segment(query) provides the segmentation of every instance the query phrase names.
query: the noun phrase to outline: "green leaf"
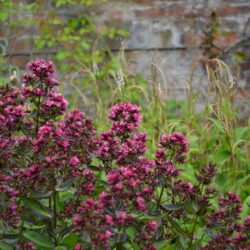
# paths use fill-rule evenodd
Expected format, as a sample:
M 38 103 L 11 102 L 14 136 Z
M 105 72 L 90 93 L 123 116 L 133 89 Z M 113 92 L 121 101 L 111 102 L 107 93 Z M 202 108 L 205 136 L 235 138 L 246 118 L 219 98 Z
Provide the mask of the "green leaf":
M 126 230 L 126 234 L 131 241 L 135 241 L 133 240 L 136 238 L 136 234 L 137 232 L 135 228 L 133 227 L 128 227 Z
M 215 179 L 215 183 L 220 187 L 223 187 L 226 181 L 226 179 L 224 175 L 220 174 L 218 174 Z
M 178 241 L 180 248 L 184 250 L 185 248 L 186 250 L 187 243 L 187 239 L 180 235 L 178 237 Z
M 247 215 L 249 215 L 250 213 L 250 196 L 248 196 L 245 200 L 243 204 L 242 214 L 241 215 L 243 220 Z
M 46 225 L 47 224 L 40 225 L 28 224 L 30 223 L 24 222 L 23 227 L 27 229 L 34 229 L 32 230 L 40 229 L 44 228 Z
M 63 182 L 58 183 L 56 187 L 56 191 L 67 191 L 73 184 L 75 180 L 75 178 L 72 178 L 68 180 Z
M 4 22 L 9 16 L 9 13 L 7 12 L 1 12 L 0 17 L 0 22 Z
M 237 187 L 238 185 L 240 189 L 242 186 L 243 185 L 250 179 L 250 174 L 245 176 L 244 177 L 237 180 Z
M 244 139 L 242 140 L 244 140 L 247 132 L 248 131 L 248 127 L 238 127 L 236 128 L 235 129 L 235 136 L 237 141 L 240 140 Z
M 88 166 L 88 169 L 96 171 L 101 171 L 101 168 L 97 167 L 93 165 L 89 165 L 91 166 Z
M 175 219 L 173 219 L 168 215 L 165 216 L 167 217 L 169 221 L 176 230 L 180 233 L 185 233 L 183 230 L 176 221 L 173 220 Z
M 73 248 L 78 241 L 78 239 L 77 235 L 73 234 L 74 233 L 70 233 L 68 234 L 64 237 L 64 238 L 62 242 L 63 245 L 65 245 L 70 248 Z
M 30 208 L 33 213 L 39 217 L 44 219 L 48 219 L 52 218 L 52 216 L 44 207 L 41 203 L 37 201 L 27 197 L 22 197 L 21 200 L 24 204 L 26 207 Z
M 196 201 L 191 201 L 190 206 L 195 213 L 197 213 L 198 212 L 200 208 L 198 202 Z
M 20 234 L 16 232 L 12 232 L 8 233 L 4 233 L 2 237 L 6 242 L 11 243 L 11 242 L 16 241 L 20 238 Z
M 212 159 L 215 164 L 221 164 L 221 165 L 225 163 L 229 158 L 231 155 L 230 151 L 226 149 L 222 149 L 224 150 L 221 150 L 217 152 L 213 155 Z
M 213 123 L 215 125 L 215 129 L 216 128 L 220 131 L 224 131 L 223 128 L 223 124 L 222 126 L 221 122 L 216 119 L 210 118 L 210 119 Z
M 6 243 L 2 241 L 0 241 L 0 250 L 13 250 L 13 247 Z
M 27 239 L 31 241 L 37 245 L 41 247 L 49 248 L 50 249 L 54 249 L 54 245 L 51 241 L 50 238 L 43 235 L 37 232 L 33 231 L 27 231 L 23 233 L 23 236 Z
M 67 250 L 67 247 L 63 246 L 58 246 L 54 249 L 57 250 Z
M 180 209 L 186 207 L 186 204 L 162 204 L 164 205 L 160 205 L 162 206 L 166 209 L 170 211 L 175 211 Z
M 66 51 L 59 51 L 56 55 L 57 60 L 60 60 L 58 61 L 63 60 L 65 59 L 65 58 L 69 56 L 70 53 Z
M 59 192 L 58 197 L 59 195 L 60 202 L 63 202 L 61 203 L 71 200 L 73 197 L 74 199 L 74 194 L 76 190 L 72 188 L 66 191 L 63 191 Z
M 31 189 L 30 193 L 31 191 L 31 195 L 32 193 L 35 197 L 40 198 L 47 198 L 52 197 L 53 193 L 52 191 L 47 192 L 41 191 L 32 191 Z
M 157 245 L 156 246 L 157 250 L 165 250 L 170 248 L 168 248 L 169 240 L 161 240 L 163 241 L 159 241 L 153 244 Z

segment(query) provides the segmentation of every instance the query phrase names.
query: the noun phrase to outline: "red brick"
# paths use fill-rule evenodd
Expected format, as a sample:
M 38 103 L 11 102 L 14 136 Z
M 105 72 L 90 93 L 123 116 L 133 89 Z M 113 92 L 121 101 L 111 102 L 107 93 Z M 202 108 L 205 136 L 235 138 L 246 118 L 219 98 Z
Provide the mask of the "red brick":
M 208 16 L 211 10 L 207 8 L 206 8 L 202 7 L 204 8 L 200 8 L 188 9 L 186 10 L 185 17 L 189 17 L 193 18 L 200 17 Z
M 250 70 L 250 60 L 246 60 L 248 61 L 243 62 L 240 64 L 241 68 L 243 71 Z
M 241 36 L 239 34 L 235 33 L 232 33 L 227 35 L 221 36 L 223 35 L 217 36 L 216 36 L 214 44 L 219 47 L 225 47 L 231 45 L 241 39 Z
M 9 56 L 7 61 L 13 65 L 14 65 L 21 68 L 25 68 L 25 67 L 30 60 L 30 57 L 29 56 L 17 55 L 15 56 Z
M 150 4 L 151 2 L 151 0 L 136 0 L 136 3 L 141 4 Z
M 135 11 L 136 18 L 137 17 L 156 17 L 164 14 L 164 10 L 161 8 L 151 8 L 151 9 L 139 11 Z
M 201 32 L 200 34 L 192 34 L 189 32 L 187 32 L 182 35 L 182 42 L 185 46 L 189 47 L 196 46 L 200 45 L 202 40 L 202 36 Z
M 244 100 L 249 98 L 250 96 L 250 89 L 244 88 L 237 88 L 235 92 L 234 90 L 234 97 L 233 95 L 234 100 L 244 99 L 242 100 Z
M 4 37 L 4 30 L 0 28 L 0 37 Z
M 171 16 L 175 16 L 176 18 L 180 18 L 180 17 L 185 15 L 185 14 L 189 12 L 188 8 L 182 7 L 177 5 L 173 5 L 166 9 L 167 15 Z
M 8 47 L 8 51 L 15 52 L 24 52 L 31 51 L 33 48 L 33 41 L 31 37 L 26 37 L 28 38 L 18 39 L 13 39 L 9 40 Z
M 175 18 L 176 19 L 180 19 L 186 17 L 191 17 L 193 18 L 206 15 L 209 13 L 209 10 L 204 8 L 199 8 L 193 9 L 185 7 L 178 5 L 171 5 L 171 6 L 164 8 L 153 8 L 145 10 L 135 11 L 135 15 L 138 17 L 159 17 L 167 15 L 169 17 Z
M 20 25 L 21 26 L 17 26 L 10 29 L 10 33 L 11 37 L 13 34 L 16 38 L 17 37 L 24 35 L 33 35 L 38 34 L 38 27 L 34 25 L 35 26 L 27 27 Z
M 250 15 L 250 5 L 244 5 L 246 6 L 242 5 L 244 6 L 232 6 L 220 7 L 215 10 L 218 15 L 223 16 L 232 15 L 243 14 L 247 14 L 249 13 Z
M 116 9 L 112 10 L 108 15 L 107 18 L 111 20 L 117 20 L 117 19 L 121 20 L 123 15 L 123 11 L 118 9 Z
M 156 3 L 160 2 L 164 2 L 164 0 L 152 0 L 154 1 L 150 0 L 136 0 L 136 3 L 140 4 L 144 4 L 144 5 L 148 4 L 152 4 L 153 1 L 155 3 L 158 2 Z

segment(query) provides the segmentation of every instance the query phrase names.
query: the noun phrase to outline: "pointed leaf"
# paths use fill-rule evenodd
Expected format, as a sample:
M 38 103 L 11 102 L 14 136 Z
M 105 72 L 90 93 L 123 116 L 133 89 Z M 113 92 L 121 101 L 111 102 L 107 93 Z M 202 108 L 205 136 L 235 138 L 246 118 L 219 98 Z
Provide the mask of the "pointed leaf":
M 70 248 L 73 248 L 78 241 L 79 240 L 77 236 L 75 235 L 77 234 L 69 233 L 68 235 L 64 236 L 64 238 L 62 244 L 65 245 Z
M 32 191 L 31 189 L 31 194 L 38 198 L 47 198 L 52 197 L 53 193 L 52 191 L 47 192 L 39 191 Z
M 175 211 L 180 209 L 186 207 L 186 204 L 164 204 L 160 205 L 162 206 L 166 209 L 170 211 Z
M 50 238 L 43 235 L 37 232 L 33 231 L 27 231 L 25 232 L 24 232 L 23 236 L 27 239 L 31 241 L 37 245 L 41 247 L 43 247 L 47 248 L 52 249 L 54 248 L 54 244 L 51 242 Z
M 58 185 L 56 187 L 56 191 L 67 191 L 73 184 L 75 180 L 75 178 L 72 178 L 68 180 L 63 182 L 58 183 Z
M 48 219 L 52 218 L 52 216 L 45 208 L 41 203 L 37 201 L 30 198 L 24 197 L 22 197 L 21 200 L 25 205 L 26 207 L 30 208 L 33 213 L 39 217 L 44 219 Z
M 0 250 L 13 250 L 13 247 L 10 245 L 2 241 L 0 241 Z

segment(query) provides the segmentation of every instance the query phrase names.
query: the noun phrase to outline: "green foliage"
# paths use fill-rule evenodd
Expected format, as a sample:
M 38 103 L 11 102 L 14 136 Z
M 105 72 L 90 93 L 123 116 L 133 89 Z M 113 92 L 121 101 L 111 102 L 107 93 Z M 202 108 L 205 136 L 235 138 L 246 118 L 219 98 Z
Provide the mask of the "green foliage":
M 35 243 L 37 246 L 47 249 L 51 249 L 55 246 L 54 245 L 50 240 L 50 238 L 38 232 L 32 231 L 27 231 L 23 233 L 23 236 L 28 240 Z
M 133 103 L 141 105 L 144 118 L 141 131 L 147 130 L 148 136 L 147 146 L 149 150 L 147 154 L 151 159 L 161 133 L 169 133 L 174 130 L 180 130 L 186 134 L 190 142 L 189 161 L 182 167 L 186 169 L 181 176 L 187 181 L 193 182 L 197 172 L 204 164 L 211 162 L 216 163 L 218 174 L 214 182 L 221 193 L 231 190 L 238 192 L 243 202 L 243 216 L 249 215 L 250 195 L 250 125 L 249 121 L 240 122 L 240 111 L 234 103 L 232 98 L 233 92 L 231 74 L 222 62 L 216 61 L 219 78 L 214 69 L 208 71 L 210 88 L 207 93 L 208 102 L 204 104 L 204 109 L 200 112 L 196 112 L 196 104 L 199 98 L 199 94 L 192 90 L 183 101 L 166 99 L 167 86 L 163 86 L 157 79 L 157 67 L 152 67 L 152 73 L 150 81 L 145 80 L 141 75 L 130 76 L 127 72 L 127 64 L 124 58 L 123 51 L 114 55 L 110 50 L 107 42 L 118 37 L 127 37 L 127 31 L 114 27 L 101 29 L 96 25 L 91 14 L 91 10 L 100 1 L 86 0 L 55 0 L 53 6 L 48 9 L 45 1 L 37 1 L 33 3 L 24 5 L 20 4 L 15 5 L 7 0 L 0 0 L 0 23 L 10 28 L 18 25 L 18 19 L 8 23 L 11 6 L 13 11 L 28 10 L 33 14 L 33 18 L 26 20 L 22 23 L 28 26 L 37 24 L 40 33 L 36 36 L 34 52 L 52 51 L 54 55 L 49 58 L 55 61 L 61 74 L 60 78 L 64 83 L 64 91 L 70 99 L 70 107 L 79 107 L 95 120 L 99 132 L 107 128 L 107 122 L 106 118 L 108 108 L 115 103 L 128 100 Z M 22 201 L 32 213 L 43 221 L 34 225 L 24 225 L 27 231 L 22 234 L 25 238 L 32 241 L 42 249 L 51 248 L 51 243 L 47 237 L 38 232 L 30 230 L 42 229 L 45 225 L 44 220 L 51 217 L 50 211 L 45 210 L 46 205 L 25 197 Z M 15 76 L 16 68 L 7 64 L 4 55 L 8 42 L 3 38 L 0 42 L 0 85 L 7 83 L 9 74 Z M 71 187 L 74 181 L 73 179 L 67 182 L 60 181 L 55 188 L 58 192 L 57 203 L 59 209 L 62 202 L 69 201 L 75 194 Z M 66 232 L 60 237 L 58 249 L 72 248 L 78 240 L 76 236 L 68 231 L 67 226 L 63 223 L 57 226 Z M 214 49 L 213 44 L 214 35 L 221 32 L 215 23 L 207 27 L 210 29 L 210 36 L 204 42 L 211 45 L 206 52 L 209 59 L 217 53 Z M 78 15 L 64 20 L 56 13 L 58 9 L 63 10 L 63 8 L 77 8 L 81 9 Z M 157 249 L 173 249 L 166 240 L 157 243 Z M 4 242 L 0 240 L 0 249 L 12 249 L 9 239 Z M 132 242 L 135 237 L 134 228 L 127 228 L 126 233 Z M 180 237 L 174 239 L 179 242 L 179 249 L 185 249 L 186 242 Z M 36 195 L 43 198 L 45 204 L 50 194 L 41 193 Z M 240 60 L 244 59 L 244 54 L 237 52 L 236 57 Z M 128 244 L 125 249 L 137 249 L 138 246 Z M 178 234 L 181 229 L 173 221 L 173 226 Z M 35 18 L 38 12 L 45 13 L 41 19 Z M 216 21 L 216 15 L 212 13 L 211 17 Z M 166 205 L 170 211 L 176 208 Z

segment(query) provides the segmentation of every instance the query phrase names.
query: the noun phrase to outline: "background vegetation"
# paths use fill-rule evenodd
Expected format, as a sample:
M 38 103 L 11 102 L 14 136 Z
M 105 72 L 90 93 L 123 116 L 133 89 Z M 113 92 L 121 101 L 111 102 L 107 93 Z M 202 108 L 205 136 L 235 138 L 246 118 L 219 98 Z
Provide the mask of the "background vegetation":
M 38 53 L 42 55 L 44 51 L 53 51 L 54 55 L 50 59 L 54 61 L 56 66 L 60 73 L 59 77 L 63 84 L 60 90 L 64 92 L 68 99 L 71 108 L 78 107 L 94 120 L 97 131 L 102 131 L 108 127 L 107 116 L 108 110 L 113 104 L 126 101 L 142 106 L 143 121 L 140 130 L 148 133 L 147 143 L 148 149 L 147 155 L 152 157 L 162 133 L 169 134 L 174 131 L 182 131 L 189 140 L 190 148 L 187 162 L 181 167 L 185 170 L 181 175 L 187 181 L 193 182 L 197 173 L 205 164 L 215 163 L 218 175 L 215 179 L 215 184 L 221 194 L 230 190 L 238 193 L 243 203 L 243 216 L 250 214 L 250 117 L 242 117 L 241 112 L 234 99 L 234 93 L 237 87 L 236 83 L 238 79 L 233 76 L 227 65 L 220 60 L 211 58 L 224 57 L 213 48 L 213 32 L 220 32 L 215 20 L 209 27 L 208 38 L 203 40 L 206 45 L 204 52 L 208 59 L 206 69 L 209 83 L 207 88 L 202 110 L 197 111 L 197 104 L 200 97 L 192 85 L 192 78 L 190 78 L 185 100 L 172 100 L 168 93 L 168 87 L 166 82 L 162 83 L 158 78 L 165 79 L 164 73 L 156 63 L 152 62 L 150 79 L 145 79 L 139 74 L 135 76 L 128 75 L 128 67 L 122 45 L 120 51 L 114 54 L 107 45 L 107 41 L 119 38 L 123 38 L 128 35 L 125 30 L 113 28 L 98 30 L 91 15 L 91 10 L 98 2 L 89 0 L 77 1 L 55 0 L 49 10 L 46 5 L 47 1 L 39 1 L 29 4 L 16 4 L 9 0 L 1 0 L 0 23 L 10 31 L 21 23 L 26 27 L 34 25 L 40 28 L 35 40 L 32 57 Z M 21 81 L 18 68 L 7 63 L 8 59 L 6 52 L 8 41 L 3 38 L 0 42 L 0 74 L 1 86 L 11 81 L 12 85 L 19 85 Z M 58 17 L 55 10 L 65 8 L 83 8 L 85 15 L 73 17 L 63 20 Z M 32 14 L 30 18 L 26 18 L 20 14 L 26 11 Z M 37 13 L 42 13 L 43 19 L 36 19 Z M 238 53 L 234 55 L 240 60 L 244 55 Z

